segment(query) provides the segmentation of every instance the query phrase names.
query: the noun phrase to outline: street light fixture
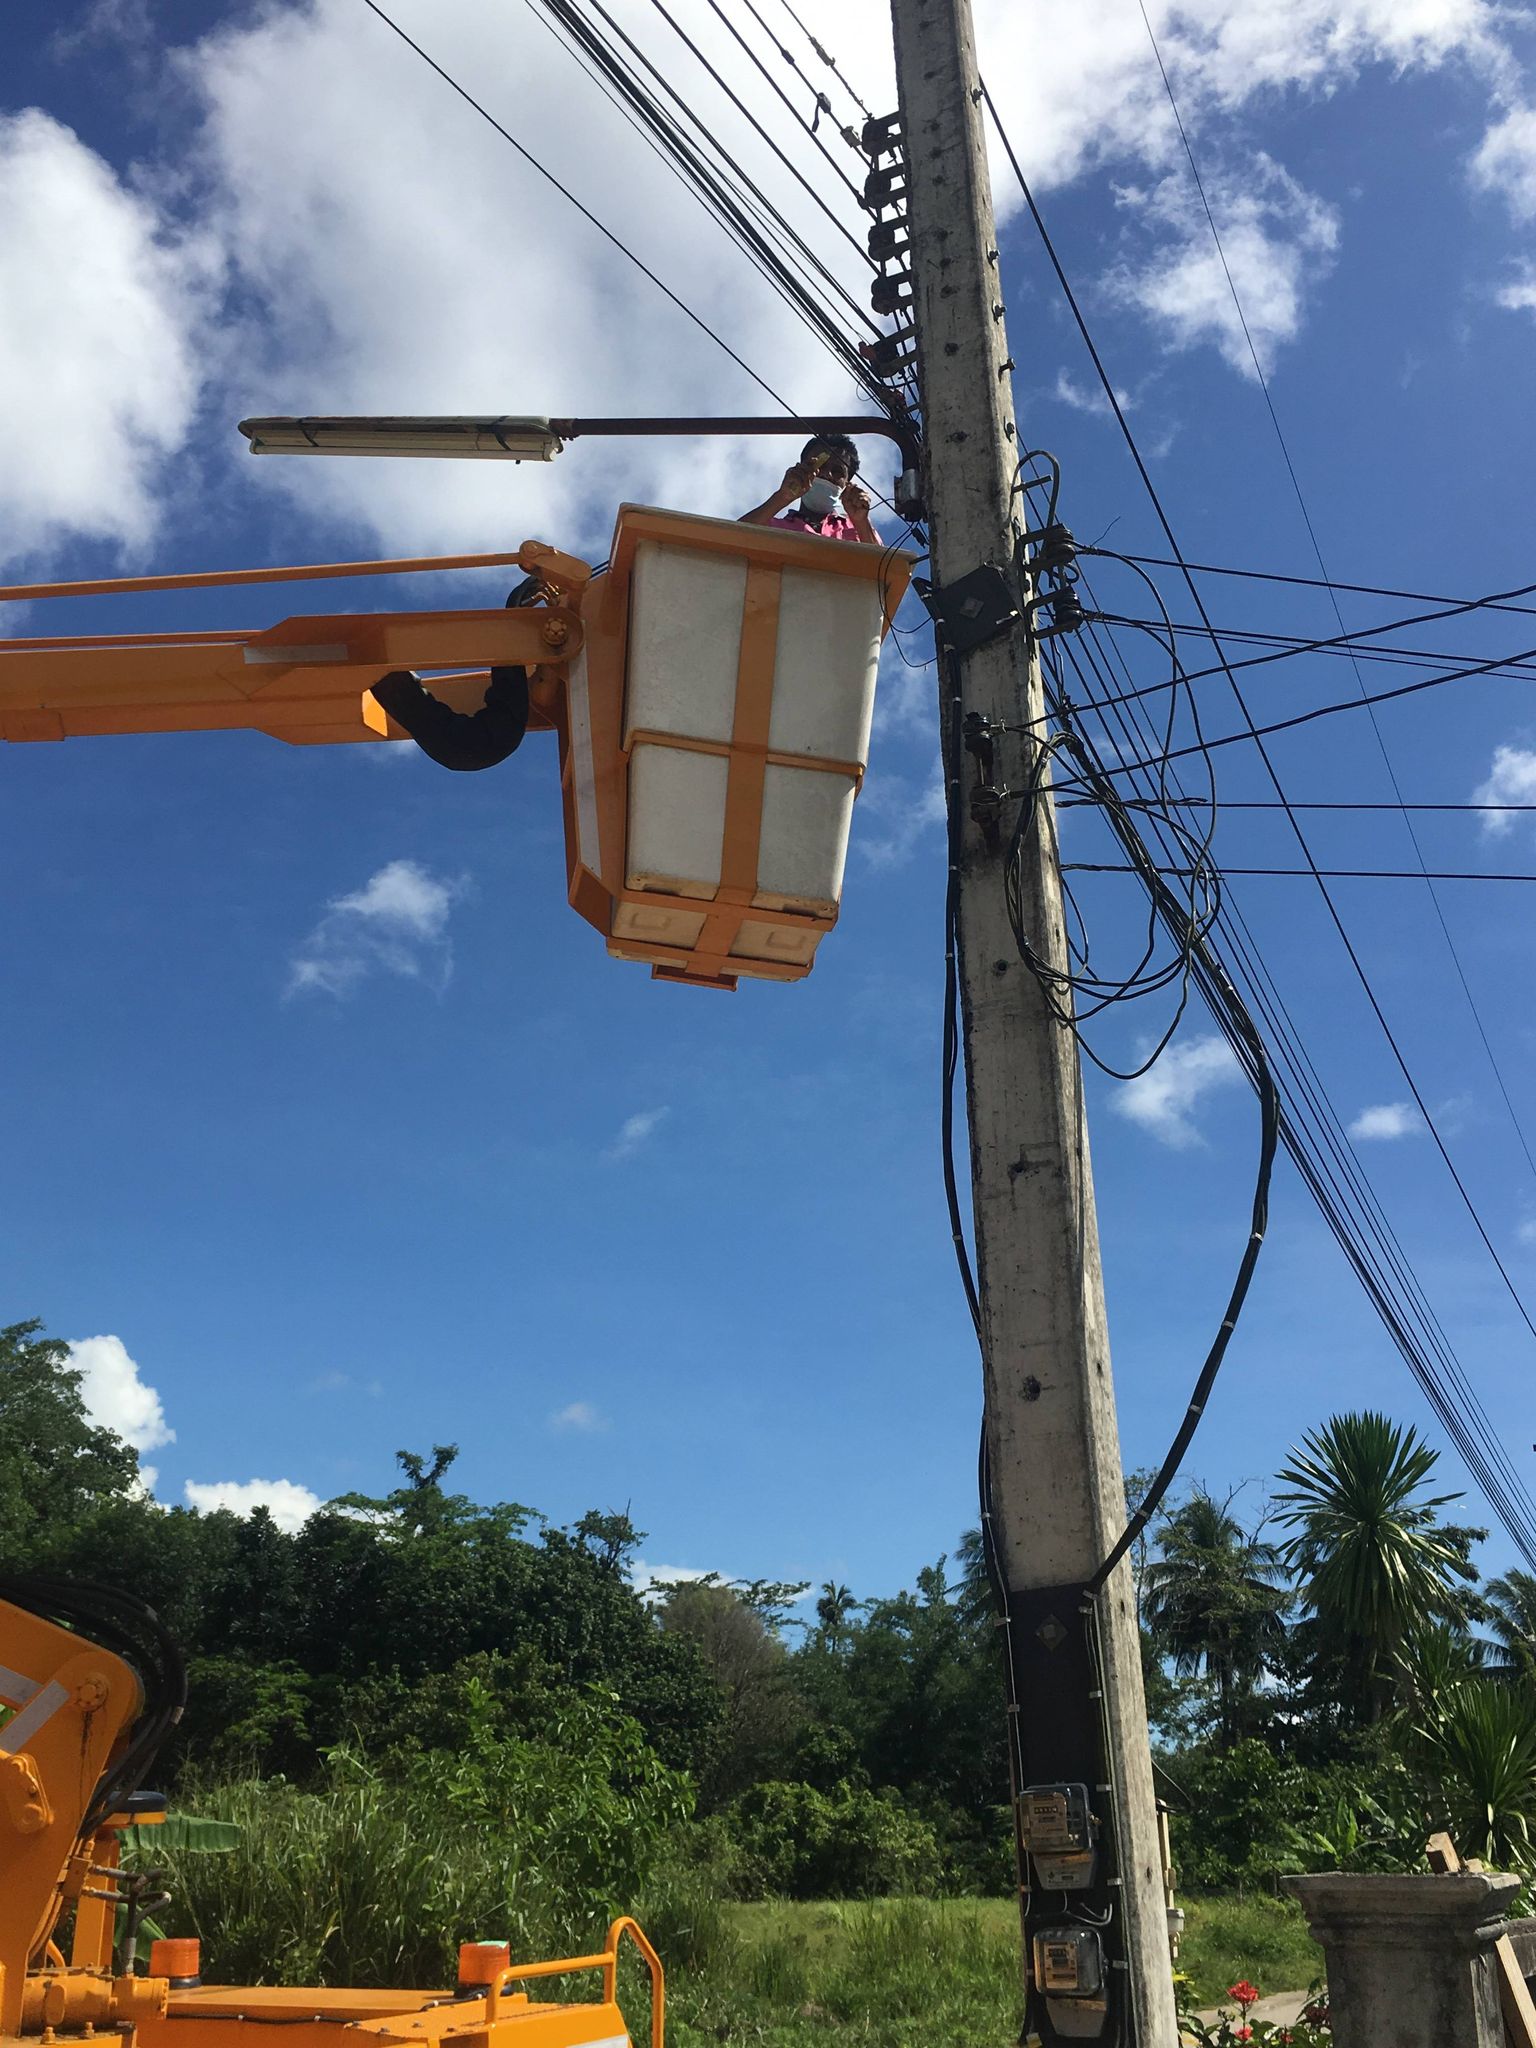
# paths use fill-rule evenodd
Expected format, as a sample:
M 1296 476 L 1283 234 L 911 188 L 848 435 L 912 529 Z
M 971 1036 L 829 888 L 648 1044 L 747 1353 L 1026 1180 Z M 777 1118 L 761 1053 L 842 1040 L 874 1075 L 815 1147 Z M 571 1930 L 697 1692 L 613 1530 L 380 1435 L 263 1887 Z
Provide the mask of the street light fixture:
M 900 517 L 921 518 L 920 437 L 915 421 L 905 417 L 755 416 L 617 418 L 471 417 L 318 417 L 247 419 L 239 424 L 254 454 L 281 453 L 529 460 L 550 460 L 570 441 L 584 436 L 627 437 L 753 436 L 879 435 L 893 440 L 901 451 L 902 471 L 895 484 L 893 504 Z
M 315 416 L 311 417 L 250 419 L 240 422 L 239 431 L 249 439 L 252 453 L 307 454 L 475 459 L 550 460 L 561 451 L 565 440 L 546 417 L 393 416 L 369 417 Z

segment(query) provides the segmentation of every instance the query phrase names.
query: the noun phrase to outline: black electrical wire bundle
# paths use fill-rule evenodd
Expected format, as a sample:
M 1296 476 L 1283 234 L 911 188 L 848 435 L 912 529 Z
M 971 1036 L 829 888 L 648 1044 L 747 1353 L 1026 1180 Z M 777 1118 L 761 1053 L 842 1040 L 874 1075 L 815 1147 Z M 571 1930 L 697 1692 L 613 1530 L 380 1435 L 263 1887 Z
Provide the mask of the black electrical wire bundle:
M 123 1751 L 105 1773 L 90 1802 L 80 1828 L 80 1839 L 87 1839 L 108 1816 L 124 1809 L 126 1801 L 140 1788 L 158 1752 L 182 1715 L 187 1695 L 185 1665 L 178 1645 L 150 1606 L 135 1595 L 91 1583 L 62 1581 L 42 1576 L 0 1575 L 0 1599 L 54 1622 L 118 1656 L 133 1668 L 144 1691 L 144 1704 Z
M 1187 984 L 1178 1012 L 1181 1016 L 1190 983 L 1198 988 L 1237 1061 L 1259 1093 L 1261 1110 L 1260 1144 L 1248 1236 L 1220 1326 L 1202 1364 L 1187 1409 L 1156 1476 L 1122 1534 L 1089 1583 L 1089 1594 L 1097 1595 L 1155 1513 L 1179 1469 L 1206 1406 L 1249 1291 L 1267 1228 L 1269 1196 L 1281 1120 L 1280 1101 L 1262 1036 L 1208 941 L 1220 905 L 1217 878 L 1211 869 L 1213 897 L 1208 916 L 1195 916 L 1188 902 L 1169 886 L 1162 868 L 1142 838 L 1135 812 L 1156 812 L 1164 829 L 1177 840 L 1187 836 L 1178 821 L 1155 806 L 1126 804 L 1088 739 L 1077 727 L 1058 673 L 1048 698 L 1061 727 L 1051 745 L 1038 749 L 1042 759 L 1059 750 L 1071 760 L 1077 772 L 1076 788 L 1091 797 L 1147 891 L 1153 914 L 1173 939 Z M 1028 952 L 1024 954 L 1054 1007 L 1058 992 Z M 1157 1050 L 1162 1051 L 1178 1022 L 1177 1015 Z M 1202 849 L 1204 867 L 1211 870 L 1208 847 Z M 1134 1071 L 1144 1073 L 1153 1062 L 1150 1058 Z M 1097 1060 L 1107 1073 L 1116 1070 Z
M 1077 761 L 1071 744 L 1070 705 L 1059 686 L 1047 714 L 1059 727 L 1054 735 L 1038 734 L 1004 862 L 1005 893 L 1011 926 L 1020 954 L 1040 984 L 1053 1016 L 1076 1036 L 1080 1048 L 1095 1066 L 1111 1077 L 1127 1082 L 1150 1070 L 1174 1036 L 1189 1001 L 1194 948 L 1220 912 L 1220 889 L 1208 854 L 1216 825 L 1215 783 L 1211 777 L 1208 821 L 1200 832 L 1175 814 L 1165 776 L 1153 799 L 1126 798 L 1110 791 L 1106 781 L 1070 778 L 1053 793 L 1067 805 L 1113 802 L 1123 824 L 1132 811 L 1156 804 L 1163 827 L 1179 844 L 1185 888 L 1182 918 L 1169 920 L 1154 891 L 1148 895 L 1145 937 L 1136 963 L 1107 976 L 1094 970 L 1087 927 L 1065 874 L 1060 883 L 1067 914 L 1068 963 L 1060 970 L 1041 956 L 1029 931 L 1024 896 L 1024 848 L 1035 831 L 1049 831 L 1059 873 L 1054 804 L 1046 801 L 1055 762 L 1065 752 Z M 1020 585 L 1041 592 L 1030 603 L 1033 617 L 1050 610 L 1062 618 L 1061 594 L 1080 581 L 1071 537 L 1056 519 L 1060 488 L 1060 466 L 1046 451 L 1031 451 L 1016 468 L 1015 489 L 1025 464 L 1042 460 L 1050 466 L 1049 499 L 1041 530 L 1021 537 L 1015 554 Z M 1177 986 L 1173 1015 L 1137 1065 L 1127 1068 L 1113 1065 L 1100 1054 L 1082 1028 L 1108 1008 Z M 1171 665 L 1168 690 L 1165 749 L 1170 749 L 1180 702 L 1186 706 L 1196 734 L 1200 732 L 1198 708 L 1184 683 L 1173 626 L 1167 623 L 1164 644 Z M 1159 959 L 1159 930 L 1174 938 L 1173 957 Z M 1057 623 L 1041 644 L 1050 647 L 1067 627 Z M 1081 616 L 1075 600 L 1066 618 Z
M 1232 979 L 1260 1024 L 1283 1087 L 1282 1141 L 1389 1335 L 1502 1525 L 1528 1561 L 1536 1562 L 1536 1509 L 1471 1385 L 1357 1157 L 1296 1025 L 1230 890 L 1224 891 L 1218 929 L 1206 943 L 1230 949 Z M 1115 690 L 1112 672 L 1128 683 L 1132 675 L 1113 637 L 1090 623 L 1081 638 L 1062 650 L 1082 692 L 1074 713 L 1090 713 L 1103 723 L 1116 761 L 1105 769 L 1119 787 L 1124 755 L 1152 751 L 1145 710 Z M 1174 859 L 1174 841 L 1162 836 L 1155 818 L 1160 806 L 1148 808 L 1166 862 Z M 1131 770 L 1133 782 L 1151 792 L 1148 770 L 1144 765 Z M 1204 802 L 1181 795 L 1176 781 L 1165 799 L 1175 805 Z
M 597 0 L 590 0 L 591 16 L 569 0 L 541 0 L 546 11 L 604 89 L 694 191 L 700 201 L 852 378 L 884 404 L 890 396 L 860 355 L 846 328 L 850 319 L 863 325 L 872 337 L 880 331 L 876 323 L 719 140 L 699 114 Z M 658 11 L 730 97 L 741 114 L 866 265 L 875 268 L 864 249 L 829 204 L 707 62 L 677 20 L 656 0 Z M 642 69 L 657 90 L 641 79 Z

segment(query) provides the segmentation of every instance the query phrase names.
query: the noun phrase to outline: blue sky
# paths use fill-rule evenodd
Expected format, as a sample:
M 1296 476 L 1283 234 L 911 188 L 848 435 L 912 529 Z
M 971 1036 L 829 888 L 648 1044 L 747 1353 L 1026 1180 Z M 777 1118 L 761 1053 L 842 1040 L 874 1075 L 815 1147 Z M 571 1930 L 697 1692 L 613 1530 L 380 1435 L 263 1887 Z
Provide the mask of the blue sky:
M 245 734 L 7 747 L 0 821 L 5 1320 L 35 1315 L 78 1344 L 97 1411 L 136 1436 L 166 1502 L 266 1499 L 291 1519 L 313 1498 L 389 1485 L 395 1448 L 457 1441 L 464 1488 L 569 1519 L 591 1505 L 631 1507 L 652 1565 L 896 1588 L 971 1519 L 979 1372 L 950 1255 L 936 1150 L 942 875 L 930 672 L 889 657 L 839 925 L 807 983 L 722 997 L 663 987 L 613 960 L 567 906 L 553 741 L 536 735 L 502 771 L 451 778 L 405 748 L 298 750 Z M 764 496 L 790 447 L 576 443 L 554 466 L 253 463 L 233 422 L 261 410 L 644 412 L 757 410 L 768 402 L 354 0 L 259 8 L 35 3 L 10 9 L 0 121 L 0 544 L 10 581 L 511 546 L 532 535 L 599 559 L 623 498 L 729 513 Z M 1536 580 L 1527 485 L 1535 467 L 1536 133 L 1527 24 L 1471 0 L 1210 1 L 1176 13 L 1148 1 L 1332 573 L 1467 596 Z M 1309 545 L 1181 159 L 1136 0 L 979 7 L 983 60 L 1188 553 L 1197 559 L 1311 572 Z M 1126 1462 L 1155 1463 L 1179 1416 L 1244 1240 L 1257 1119 L 1191 1019 L 1150 1090 L 1089 1085 Z M 1530 1478 L 1533 1346 L 1457 1201 L 1315 896 L 1303 882 L 1258 878 L 1232 884 L 1303 1035 L 1479 1394 Z M 399 0 L 397 17 L 799 407 L 848 408 L 836 371 L 610 112 L 529 9 Z M 1295 1177 L 1280 1171 L 1270 1246 L 1188 1470 L 1221 1488 L 1271 1473 L 1297 1435 L 1343 1405 L 1377 1404 L 1439 1436 Z M 1536 1296 L 1536 1191 L 1421 883 L 1339 882 L 1338 903 L 1404 1051 L 1518 1287 Z M 1080 536 L 1163 552 L 1032 237 L 998 178 L 1019 418 L 1065 465 L 1064 515 Z M 1536 717 L 1510 680 L 1467 683 L 1381 707 L 1381 730 L 1409 800 L 1536 799 Z M 6 612 L 12 633 L 256 624 L 331 605 L 500 601 L 494 577 L 42 604 Z M 1443 885 L 1471 989 L 1522 1121 L 1533 1130 L 1530 899 L 1517 884 Z M 1391 791 L 1368 721 L 1351 713 L 1279 737 L 1274 754 L 1293 798 L 1386 801 Z M 1419 821 L 1431 866 L 1536 872 L 1536 824 L 1444 815 Z M 1211 579 L 1206 599 L 1219 625 L 1305 634 L 1335 630 L 1323 594 Z M 819 22 L 850 80 L 877 111 L 892 101 L 880 5 L 854 0 Z M 1412 864 L 1400 818 L 1339 812 L 1307 820 L 1319 858 L 1338 867 Z M 1320 657 L 1253 673 L 1261 718 L 1351 694 L 1349 666 Z M 1226 866 L 1296 864 L 1273 814 L 1229 811 L 1217 844 Z M 1530 620 L 1486 614 L 1415 639 L 1480 658 L 1536 643 Z M 621 17 L 712 120 L 728 118 L 640 0 Z M 1112 879 L 1083 895 L 1107 946 L 1127 934 L 1129 905 Z M 1228 799 L 1266 794 L 1247 747 L 1219 756 Z M 1153 1007 L 1105 1023 L 1111 1058 L 1159 1027 Z M 1104 563 L 1093 578 L 1107 604 L 1141 609 L 1130 574 Z M 1392 606 L 1344 598 L 1351 627 L 1391 617 Z M 1209 730 L 1231 730 L 1230 705 L 1206 682 Z

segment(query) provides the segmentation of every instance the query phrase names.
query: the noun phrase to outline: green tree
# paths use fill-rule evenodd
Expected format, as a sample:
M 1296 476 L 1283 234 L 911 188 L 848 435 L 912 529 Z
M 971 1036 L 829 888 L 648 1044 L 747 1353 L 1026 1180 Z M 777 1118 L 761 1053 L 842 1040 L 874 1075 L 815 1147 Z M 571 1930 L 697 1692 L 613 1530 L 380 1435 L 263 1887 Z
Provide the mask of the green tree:
M 1420 1757 L 1437 1791 L 1444 1817 L 1463 1856 L 1480 1858 L 1495 1869 L 1536 1870 L 1536 1691 L 1528 1681 L 1506 1684 L 1475 1676 L 1464 1678 L 1421 1702 L 1415 1733 Z
M 823 1583 L 816 1605 L 818 1628 L 825 1641 L 833 1647 L 840 1647 L 847 1639 L 851 1621 L 862 1605 L 846 1585 L 829 1580 Z
M 1319 1659 L 1333 1659 L 1354 1718 L 1371 1723 L 1387 1712 L 1400 1685 L 1405 1644 L 1413 1629 L 1438 1619 L 1460 1620 L 1466 1613 L 1466 1588 L 1476 1575 L 1466 1553 L 1472 1532 L 1446 1529 L 1437 1512 L 1461 1496 L 1456 1493 L 1427 1497 L 1424 1490 L 1439 1456 L 1415 1434 L 1377 1411 L 1337 1415 L 1292 1450 L 1275 1499 L 1280 1523 L 1297 1531 L 1282 1553 L 1300 1577 L 1302 1598 L 1317 1621 Z
M 1231 1742 L 1241 1733 L 1260 1682 L 1283 1648 L 1289 1596 L 1278 1550 L 1244 1529 L 1225 1505 L 1198 1487 L 1187 1501 L 1166 1516 L 1157 1538 L 1159 1557 L 1142 1569 L 1142 1610 L 1155 1646 L 1171 1658 L 1177 1672 L 1206 1676 L 1215 1692 L 1217 1725 L 1224 1740 Z
M 735 1588 L 714 1577 L 670 1585 L 657 1612 L 666 1634 L 695 1644 L 718 1691 L 724 1709 L 717 1752 L 702 1777 L 701 1791 L 707 1807 L 723 1803 L 757 1780 L 777 1777 L 805 1713 L 791 1678 L 785 1645 L 758 1607 Z
M 46 1563 L 50 1549 L 101 1503 L 129 1495 L 138 1480 L 137 1452 L 119 1436 L 90 1422 L 81 1396 L 81 1374 L 70 1365 L 68 1344 L 42 1335 L 43 1324 L 35 1319 L 0 1328 L 0 1561 L 11 1568 L 30 1568 Z

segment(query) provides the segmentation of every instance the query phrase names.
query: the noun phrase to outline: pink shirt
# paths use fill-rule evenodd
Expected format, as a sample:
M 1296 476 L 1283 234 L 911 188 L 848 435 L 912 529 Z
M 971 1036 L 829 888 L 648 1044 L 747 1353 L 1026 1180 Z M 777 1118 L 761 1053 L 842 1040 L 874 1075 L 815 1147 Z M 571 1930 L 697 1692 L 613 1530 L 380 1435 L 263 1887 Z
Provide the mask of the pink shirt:
M 848 518 L 829 514 L 818 521 L 808 518 L 796 508 L 775 516 L 772 523 L 784 527 L 789 527 L 830 539 L 849 541 L 857 541 L 858 537 L 853 521 Z

